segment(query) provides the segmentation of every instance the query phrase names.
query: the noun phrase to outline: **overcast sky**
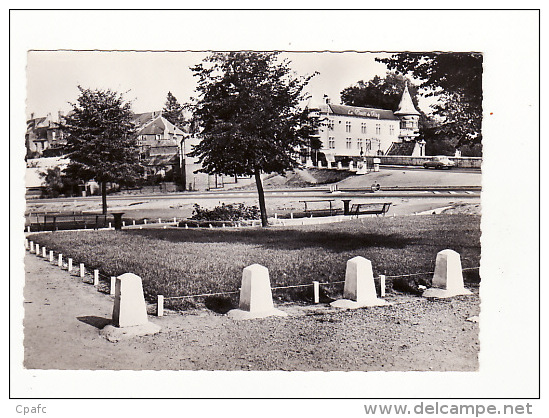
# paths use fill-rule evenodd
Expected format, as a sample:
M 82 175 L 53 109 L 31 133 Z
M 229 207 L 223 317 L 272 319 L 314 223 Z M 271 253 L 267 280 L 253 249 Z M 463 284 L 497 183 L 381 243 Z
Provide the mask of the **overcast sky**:
M 168 91 L 172 92 L 180 103 L 188 102 L 191 96 L 195 96 L 195 80 L 189 67 L 198 63 L 209 54 L 202 52 L 113 52 L 36 51 L 32 51 L 28 53 L 27 72 L 27 117 L 34 113 L 36 117 L 45 116 L 49 111 L 55 116 L 59 110 L 66 112 L 71 108 L 68 102 L 74 102 L 78 96 L 78 85 L 87 88 L 107 88 L 124 93 L 125 98 L 132 101 L 134 111 L 138 113 L 163 109 Z M 298 53 L 284 53 L 291 60 L 293 69 L 300 75 L 311 74 L 318 70 L 318 75 L 313 78 L 307 88 L 315 100 L 321 100 L 326 93 L 334 103 L 340 103 L 340 91 L 360 80 L 368 81 L 377 74 L 383 76 L 386 72 L 386 65 L 375 62 L 375 56 L 380 57 L 380 53 L 332 52 Z M 424 112 L 429 113 L 428 103 L 420 103 Z

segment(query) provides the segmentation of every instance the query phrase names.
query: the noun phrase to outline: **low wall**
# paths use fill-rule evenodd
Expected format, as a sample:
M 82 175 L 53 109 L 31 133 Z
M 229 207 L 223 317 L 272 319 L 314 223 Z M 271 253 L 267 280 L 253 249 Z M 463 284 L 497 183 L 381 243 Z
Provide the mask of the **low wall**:
M 400 156 L 378 156 L 377 157 L 371 156 L 366 157 L 368 165 L 369 166 L 373 165 L 373 158 L 380 158 L 380 165 L 391 165 L 414 166 L 422 166 L 424 162 L 431 160 L 432 157 L 428 156 L 424 157 Z M 456 163 L 455 167 L 466 168 L 481 168 L 482 161 L 482 157 L 447 157 L 452 161 Z

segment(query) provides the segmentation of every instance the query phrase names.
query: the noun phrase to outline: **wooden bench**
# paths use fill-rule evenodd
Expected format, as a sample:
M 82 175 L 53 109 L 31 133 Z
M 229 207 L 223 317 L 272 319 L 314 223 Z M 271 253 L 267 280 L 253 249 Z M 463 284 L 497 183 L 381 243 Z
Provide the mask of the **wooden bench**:
M 91 228 L 96 229 L 108 227 L 107 216 L 108 215 L 88 213 L 74 213 L 33 213 L 29 215 L 29 225 L 32 231 L 55 231 L 61 229 L 70 229 Z
M 380 203 L 366 203 L 352 204 L 350 211 L 351 217 L 360 215 L 365 214 L 374 214 L 377 216 L 381 215 L 385 216 L 389 209 L 392 202 L 382 202 Z
M 322 215 L 333 216 L 342 211 L 335 208 L 334 209 L 332 204 L 336 199 L 321 199 L 317 200 L 309 200 L 299 201 L 304 204 L 304 210 L 305 216 L 313 216 L 313 214 Z M 329 208 L 310 209 L 310 204 L 315 204 L 322 202 L 329 202 Z

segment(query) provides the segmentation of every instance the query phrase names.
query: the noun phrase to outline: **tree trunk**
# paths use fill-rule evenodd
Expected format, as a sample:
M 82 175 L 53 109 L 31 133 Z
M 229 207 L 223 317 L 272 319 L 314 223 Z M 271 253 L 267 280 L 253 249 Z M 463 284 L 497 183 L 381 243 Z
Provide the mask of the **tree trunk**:
M 262 226 L 264 227 L 268 226 L 268 223 L 266 210 L 265 197 L 260 174 L 260 170 L 256 168 L 254 174 L 258 193 L 261 218 Z
M 107 185 L 106 181 L 102 181 L 104 182 L 101 182 L 102 205 L 102 213 L 103 215 L 107 215 Z

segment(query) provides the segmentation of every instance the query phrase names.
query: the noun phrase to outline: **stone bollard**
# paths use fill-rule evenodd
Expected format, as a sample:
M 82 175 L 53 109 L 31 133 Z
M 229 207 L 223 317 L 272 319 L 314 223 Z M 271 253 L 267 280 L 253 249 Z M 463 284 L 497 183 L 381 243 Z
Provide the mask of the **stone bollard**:
M 146 226 L 147 222 L 147 219 L 144 219 L 144 223 Z
M 337 300 L 331 303 L 331 306 L 341 308 L 353 309 L 370 306 L 378 306 L 387 304 L 387 302 L 377 297 L 374 280 L 371 261 L 360 256 L 357 256 L 347 261 L 343 299 Z
M 317 281 L 313 281 L 313 285 L 314 303 L 317 304 L 319 303 L 319 282 Z
M 52 263 L 54 262 L 54 252 L 55 251 L 51 250 L 49 252 L 49 262 Z
M 111 229 L 112 227 L 111 222 L 109 222 L 108 225 L 108 229 Z
M 158 218 L 158 222 L 159 224 L 162 223 L 161 218 Z
M 42 249 L 42 256 L 43 258 L 47 258 L 47 251 L 45 246 L 43 246 Z
M 29 250 L 29 241 L 26 237 L 25 239 L 25 249 L 28 250 Z
M 126 222 L 124 221 L 122 221 L 122 226 L 125 227 L 126 226 Z
M 72 258 L 68 258 L 68 267 L 67 269 L 69 273 L 72 272 L 72 266 L 73 262 Z
M 148 321 L 147 311 L 143 291 L 141 278 L 129 272 L 117 277 L 115 281 L 115 297 L 112 318 L 112 325 L 108 325 L 101 330 L 101 334 L 109 340 L 114 341 L 135 336 L 155 334 L 160 331 L 160 327 Z
M 60 254 L 58 256 L 58 267 L 63 267 L 63 256 L 64 255 Z
M 84 278 L 85 276 L 85 268 L 84 263 L 80 263 L 79 267 L 80 269 L 80 275 L 79 273 L 80 278 Z
M 432 282 L 432 287 L 423 292 L 424 297 L 446 298 L 458 295 L 470 295 L 472 293 L 464 287 L 463 277 L 460 257 L 459 253 L 449 249 L 440 251 L 437 255 L 435 270 Z
M 40 256 L 40 248 L 39 244 L 35 244 L 35 252 L 37 256 Z
M 94 277 L 93 284 L 95 287 L 99 286 L 99 271 L 100 270 L 96 269 L 94 271 Z
M 31 240 L 29 243 L 29 251 L 30 253 L 34 253 L 34 249 L 35 249 L 33 241 Z
M 132 219 L 132 223 L 134 227 L 136 224 L 135 218 L 133 221 Z
M 242 282 L 240 292 L 239 309 L 235 309 L 228 312 L 228 316 L 233 319 L 248 319 L 263 318 L 271 316 L 287 316 L 286 313 L 274 308 L 269 277 L 269 272 L 267 268 L 258 264 L 253 264 L 243 269 Z
M 384 275 L 380 275 L 380 297 L 385 297 L 386 293 L 386 276 Z
M 173 219 L 173 223 L 177 223 L 177 220 L 175 216 Z
M 28 226 L 27 227 L 27 232 L 30 233 L 31 231 L 30 225 Z

